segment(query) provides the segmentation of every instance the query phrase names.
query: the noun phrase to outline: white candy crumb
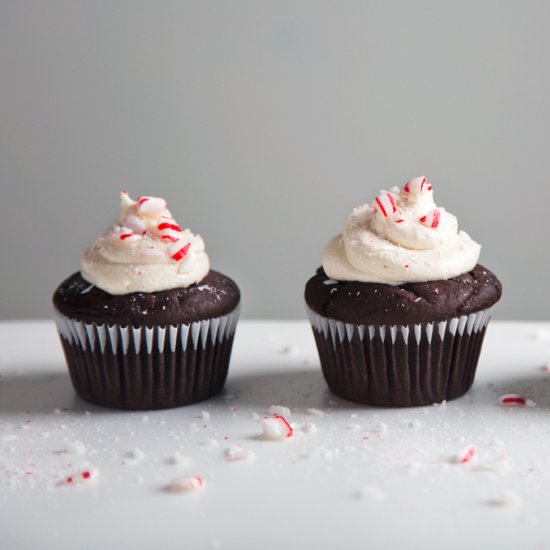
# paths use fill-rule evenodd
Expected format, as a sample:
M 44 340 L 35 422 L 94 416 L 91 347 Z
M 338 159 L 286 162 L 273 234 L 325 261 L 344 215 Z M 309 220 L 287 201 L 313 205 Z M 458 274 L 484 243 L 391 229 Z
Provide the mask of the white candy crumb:
M 82 455 L 86 453 L 86 448 L 84 444 L 77 440 L 75 441 L 70 441 L 66 442 L 63 451 L 64 454 L 77 455 Z
M 212 439 L 206 439 L 199 444 L 202 446 L 203 446 L 208 449 L 212 449 L 217 447 L 218 446 L 218 442 L 216 440 Z
M 317 416 L 324 416 L 325 413 L 322 411 L 318 409 L 314 408 L 309 408 L 305 410 L 308 415 Z
M 492 505 L 502 507 L 516 507 L 520 506 L 522 502 L 520 497 L 512 491 L 507 490 L 490 502 Z
M 168 462 L 173 465 L 178 465 L 182 466 L 185 465 L 189 465 L 191 462 L 191 457 L 181 455 L 179 452 L 175 452 L 169 457 Z
M 145 457 L 145 454 L 140 449 L 136 448 L 126 451 L 125 456 L 124 463 L 130 465 L 136 465 L 142 461 Z
M 385 496 L 383 492 L 379 489 L 371 486 L 367 486 L 359 490 L 358 496 L 361 500 L 365 500 L 374 502 L 378 502 L 384 500 Z
M 261 423 L 263 432 L 262 435 L 264 439 L 275 440 L 284 440 L 293 437 L 293 431 L 289 424 L 282 416 L 279 415 L 274 417 L 261 419 Z
M 249 460 L 255 457 L 254 452 L 244 449 L 238 444 L 235 444 L 228 448 L 226 454 L 226 458 L 228 461 L 243 460 Z
M 149 417 L 148 415 L 145 415 L 141 416 L 140 420 L 143 422 L 147 422 L 149 421 Z
M 332 285 L 337 284 L 338 281 L 333 279 L 328 279 L 322 283 L 325 285 Z
M 57 408 L 55 408 L 53 412 L 56 415 L 61 415 L 61 409 Z
M 302 424 L 300 428 L 302 432 L 307 433 L 315 433 L 317 430 L 317 426 L 312 422 L 304 422 L 306 423 Z
M 167 488 L 169 492 L 176 493 L 185 493 L 196 492 L 204 488 L 204 481 L 201 477 L 197 476 L 185 476 L 183 477 L 177 478 L 172 481 Z
M 208 420 L 210 419 L 210 413 L 206 411 L 203 410 L 201 413 L 201 415 L 202 419 L 207 421 Z
M 387 424 L 383 422 L 379 422 L 376 426 L 376 430 L 379 435 L 384 435 L 386 434 L 388 430 L 388 426 Z
M 290 417 L 291 416 L 291 412 L 289 408 L 284 406 L 277 405 L 273 405 L 269 407 L 268 411 L 270 414 L 279 415 L 286 417 Z

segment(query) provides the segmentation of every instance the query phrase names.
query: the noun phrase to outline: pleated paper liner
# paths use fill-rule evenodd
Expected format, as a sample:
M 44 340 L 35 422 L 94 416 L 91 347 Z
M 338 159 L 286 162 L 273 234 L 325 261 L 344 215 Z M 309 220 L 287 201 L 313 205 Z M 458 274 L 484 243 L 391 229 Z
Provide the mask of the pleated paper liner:
M 472 386 L 483 340 L 491 313 L 489 309 L 441 322 L 406 325 L 358 325 L 345 323 L 324 317 L 307 308 L 318 350 L 323 374 L 331 391 L 348 400 L 373 406 L 394 407 L 422 406 L 453 399 L 462 395 Z
M 175 407 L 195 403 L 212 397 L 222 389 L 227 375 L 230 357 L 239 311 L 238 307 L 232 312 L 222 317 L 175 326 L 134 327 L 128 326 L 87 323 L 65 317 L 56 311 L 56 322 L 74 389 L 85 400 L 101 406 L 133 410 L 149 410 Z

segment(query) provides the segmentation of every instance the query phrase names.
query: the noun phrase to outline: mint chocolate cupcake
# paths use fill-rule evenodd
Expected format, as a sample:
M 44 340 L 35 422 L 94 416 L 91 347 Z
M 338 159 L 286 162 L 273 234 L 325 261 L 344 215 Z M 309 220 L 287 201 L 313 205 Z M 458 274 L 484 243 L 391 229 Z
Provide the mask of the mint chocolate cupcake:
M 381 192 L 374 202 L 356 208 L 347 221 L 342 234 L 333 238 L 325 248 L 322 267 L 306 284 L 305 299 L 325 378 L 330 389 L 343 398 L 368 405 L 400 407 L 426 405 L 456 398 L 464 394 L 472 385 L 484 337 L 493 306 L 501 297 L 501 284 L 494 274 L 478 263 L 481 247 L 464 232 L 459 230 L 456 217 L 434 204 L 432 187 L 423 176 L 407 182 L 403 187 Z
M 134 202 L 124 190 L 121 195 L 121 206 L 117 220 L 84 254 L 80 271 L 71 275 L 55 291 L 53 301 L 57 326 L 74 389 L 84 400 L 103 406 L 125 409 L 158 409 L 191 404 L 211 397 L 221 390 L 226 379 L 240 304 L 240 288 L 229 278 L 211 269 L 202 238 L 178 226 L 162 198 L 142 197 Z

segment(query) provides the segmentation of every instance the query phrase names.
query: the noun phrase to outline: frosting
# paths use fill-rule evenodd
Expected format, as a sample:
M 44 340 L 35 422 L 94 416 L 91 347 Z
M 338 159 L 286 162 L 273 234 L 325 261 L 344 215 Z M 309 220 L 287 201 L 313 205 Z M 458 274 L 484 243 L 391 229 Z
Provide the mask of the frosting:
M 209 271 L 209 260 L 201 237 L 192 233 L 189 229 L 182 230 L 171 215 L 163 198 L 154 197 L 141 197 L 136 201 L 132 200 L 125 190 L 121 194 L 121 207 L 116 222 L 93 243 L 84 253 L 81 266 L 81 276 L 92 284 L 113 295 L 127 294 L 134 292 L 154 292 L 188 286 L 202 280 Z
M 459 231 L 456 217 L 434 203 L 433 188 L 423 176 L 409 181 L 401 188 L 392 188 L 390 192 L 382 191 L 372 204 L 365 204 L 355 209 L 346 222 L 343 233 L 330 240 L 325 249 L 323 257 L 323 267 L 327 276 L 336 280 L 382 283 L 394 285 L 448 279 L 471 271 L 477 263 L 481 247 L 463 231 Z

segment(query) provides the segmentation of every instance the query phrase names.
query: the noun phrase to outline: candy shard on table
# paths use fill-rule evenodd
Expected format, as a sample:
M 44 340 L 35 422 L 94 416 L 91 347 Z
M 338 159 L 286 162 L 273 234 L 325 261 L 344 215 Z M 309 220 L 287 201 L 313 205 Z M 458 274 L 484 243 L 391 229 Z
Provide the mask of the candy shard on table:
M 261 419 L 262 431 L 263 429 L 262 435 L 263 439 L 282 441 L 293 437 L 294 433 L 292 428 L 285 418 L 280 415 L 275 415 L 272 417 L 265 417 Z
M 477 458 L 477 454 L 475 450 L 472 446 L 468 446 L 463 449 L 463 451 L 456 456 L 454 462 L 460 464 L 467 464 L 471 462 Z
M 167 488 L 168 492 L 175 493 L 190 493 L 199 491 L 203 489 L 205 484 L 203 478 L 199 476 L 184 476 L 175 479 L 169 484 Z
M 226 458 L 228 461 L 247 460 L 253 459 L 255 456 L 254 452 L 244 449 L 238 444 L 234 444 L 228 448 L 226 454 Z
M 98 478 L 98 472 L 97 468 L 93 467 L 89 467 L 66 477 L 60 484 L 68 486 L 84 484 L 90 482 Z
M 522 396 L 518 394 L 504 394 L 499 399 L 499 404 L 506 406 L 525 406 L 532 407 L 537 406 L 535 402 L 529 399 L 527 399 Z

